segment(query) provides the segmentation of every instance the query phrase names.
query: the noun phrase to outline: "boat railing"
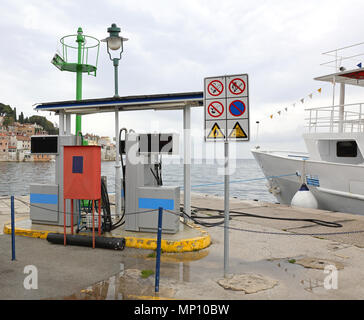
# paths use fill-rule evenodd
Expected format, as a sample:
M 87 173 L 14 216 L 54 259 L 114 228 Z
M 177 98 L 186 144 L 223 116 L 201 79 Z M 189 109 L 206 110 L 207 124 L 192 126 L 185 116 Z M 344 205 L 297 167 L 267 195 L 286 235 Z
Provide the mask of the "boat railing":
M 321 107 L 305 109 L 306 113 L 308 113 L 308 117 L 305 118 L 306 122 L 306 127 L 309 133 L 324 132 L 331 132 L 329 133 L 338 132 L 364 132 L 364 103 L 357 103 L 355 104 L 350 104 Z

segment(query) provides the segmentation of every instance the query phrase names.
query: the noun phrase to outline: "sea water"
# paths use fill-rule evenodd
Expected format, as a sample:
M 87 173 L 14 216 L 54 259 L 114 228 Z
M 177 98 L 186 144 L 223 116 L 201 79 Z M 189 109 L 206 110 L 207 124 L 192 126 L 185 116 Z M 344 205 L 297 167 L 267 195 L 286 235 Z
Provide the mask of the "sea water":
M 55 183 L 55 162 L 0 162 L 0 196 L 19 195 L 29 195 L 29 185 L 33 183 L 50 184 Z M 237 159 L 230 162 L 231 171 L 230 180 L 230 196 L 242 199 L 259 200 L 275 202 L 275 198 L 267 191 L 266 181 L 262 172 L 254 159 Z M 191 165 L 191 191 L 194 192 L 222 196 L 224 195 L 224 166 L 222 161 L 202 160 L 194 160 Z M 163 185 L 180 185 L 183 191 L 183 164 L 178 161 L 164 161 L 162 167 L 162 173 Z M 102 162 L 101 173 L 107 177 L 108 191 L 111 193 L 115 191 L 114 175 L 115 169 L 115 163 L 111 161 Z

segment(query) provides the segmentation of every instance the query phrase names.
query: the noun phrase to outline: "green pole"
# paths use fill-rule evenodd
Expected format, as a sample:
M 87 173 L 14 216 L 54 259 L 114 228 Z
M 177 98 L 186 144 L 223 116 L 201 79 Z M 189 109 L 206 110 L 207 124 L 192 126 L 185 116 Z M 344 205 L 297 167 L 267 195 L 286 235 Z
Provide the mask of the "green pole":
M 76 100 L 82 100 L 82 49 L 84 41 L 83 32 L 81 27 L 79 27 L 77 33 L 77 38 L 76 42 L 78 43 L 78 61 L 76 77 Z M 79 132 L 82 132 L 82 130 L 81 115 L 76 115 L 76 134 L 77 136 Z
M 118 71 L 119 59 L 114 58 L 113 60 L 114 70 L 114 97 L 119 97 L 118 92 Z

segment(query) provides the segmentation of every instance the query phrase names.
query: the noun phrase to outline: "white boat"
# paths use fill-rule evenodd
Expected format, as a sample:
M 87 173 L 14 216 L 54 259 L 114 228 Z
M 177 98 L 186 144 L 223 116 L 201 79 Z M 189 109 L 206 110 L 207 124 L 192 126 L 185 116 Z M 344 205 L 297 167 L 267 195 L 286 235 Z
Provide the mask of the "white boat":
M 308 153 L 286 151 L 274 151 L 264 150 L 258 147 L 251 150 L 256 160 L 267 178 L 269 191 L 275 196 L 280 203 L 289 204 L 302 183 L 305 182 L 317 200 L 320 209 L 358 214 L 364 214 L 364 103 L 345 104 L 345 85 L 364 86 L 364 67 L 346 71 L 340 64 L 351 57 L 338 56 L 346 49 L 358 46 L 353 46 L 337 49 L 324 54 L 334 54 L 334 60 L 327 63 L 335 63 L 336 73 L 315 78 L 315 80 L 332 82 L 334 92 L 336 83 L 340 85 L 340 99 L 339 104 L 335 106 L 333 94 L 333 102 L 331 106 L 306 109 L 307 115 L 307 132 L 303 136 Z

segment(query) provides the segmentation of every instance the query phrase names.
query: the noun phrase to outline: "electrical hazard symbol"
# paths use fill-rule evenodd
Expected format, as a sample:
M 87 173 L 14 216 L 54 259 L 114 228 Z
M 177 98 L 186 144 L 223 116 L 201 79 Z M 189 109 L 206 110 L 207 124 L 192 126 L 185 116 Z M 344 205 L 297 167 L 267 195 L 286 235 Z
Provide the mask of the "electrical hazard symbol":
M 214 123 L 214 124 L 210 132 L 207 137 L 209 139 L 225 139 L 225 136 L 218 124 L 219 123 Z
M 239 123 L 240 122 L 236 122 L 236 123 L 231 131 L 229 135 L 229 138 L 233 138 L 237 139 L 248 138 L 247 134 L 245 132 Z

